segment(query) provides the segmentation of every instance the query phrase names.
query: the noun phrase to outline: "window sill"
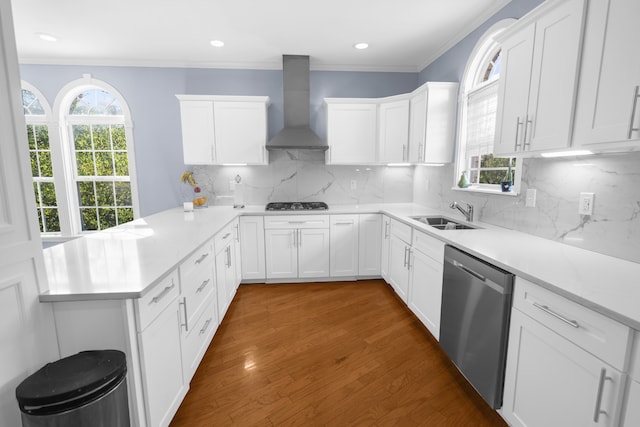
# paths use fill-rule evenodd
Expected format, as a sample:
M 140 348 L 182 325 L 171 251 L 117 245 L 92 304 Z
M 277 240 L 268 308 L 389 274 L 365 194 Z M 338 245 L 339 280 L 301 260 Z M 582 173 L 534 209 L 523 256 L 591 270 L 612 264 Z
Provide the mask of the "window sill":
M 465 188 L 461 188 L 455 186 L 451 189 L 455 191 L 466 192 L 473 192 L 477 193 L 490 194 L 504 196 L 518 196 L 519 192 L 516 188 L 509 192 L 502 192 L 501 190 L 497 190 L 476 186 L 472 186 Z

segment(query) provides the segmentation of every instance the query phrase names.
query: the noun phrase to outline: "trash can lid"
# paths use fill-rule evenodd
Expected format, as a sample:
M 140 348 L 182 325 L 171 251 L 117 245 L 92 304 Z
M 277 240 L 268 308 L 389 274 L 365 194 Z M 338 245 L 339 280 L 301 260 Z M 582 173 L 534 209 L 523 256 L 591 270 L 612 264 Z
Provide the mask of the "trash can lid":
M 116 350 L 96 350 L 92 351 L 84 351 L 48 364 L 21 382 L 16 389 L 16 397 L 23 412 L 29 412 L 28 408 L 39 408 L 64 403 L 67 408 L 73 402 L 78 405 L 94 398 L 96 392 L 106 387 L 108 391 L 120 382 L 116 379 L 126 376 L 126 358 L 123 352 Z

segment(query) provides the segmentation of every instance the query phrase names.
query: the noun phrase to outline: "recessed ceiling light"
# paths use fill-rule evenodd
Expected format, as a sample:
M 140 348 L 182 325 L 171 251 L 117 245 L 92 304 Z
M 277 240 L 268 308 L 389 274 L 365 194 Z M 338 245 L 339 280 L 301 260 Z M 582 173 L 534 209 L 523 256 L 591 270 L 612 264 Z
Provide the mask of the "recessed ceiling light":
M 213 40 L 209 43 L 214 47 L 222 47 L 224 46 L 224 42 L 219 40 Z
M 45 41 L 52 42 L 56 42 L 57 40 L 58 39 L 54 36 L 50 34 L 46 33 L 36 33 L 40 39 Z
M 360 50 L 366 49 L 369 47 L 368 43 L 361 42 L 353 45 L 354 48 Z

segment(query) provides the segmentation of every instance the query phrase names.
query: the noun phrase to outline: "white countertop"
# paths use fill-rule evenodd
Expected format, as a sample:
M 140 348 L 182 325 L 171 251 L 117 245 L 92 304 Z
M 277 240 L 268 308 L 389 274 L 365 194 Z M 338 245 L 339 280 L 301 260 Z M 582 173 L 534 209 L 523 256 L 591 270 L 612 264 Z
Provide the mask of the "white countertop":
M 39 297 L 42 302 L 135 298 L 142 296 L 192 252 L 239 215 L 335 214 L 348 213 L 384 213 L 506 270 L 556 292 L 640 331 L 640 264 L 600 254 L 527 234 L 480 223 L 474 223 L 482 229 L 441 231 L 409 218 L 421 215 L 442 215 L 462 221 L 463 216 L 454 211 L 444 212 L 434 210 L 415 204 L 371 204 L 356 206 L 333 206 L 327 211 L 264 212 L 264 206 L 251 206 L 241 209 L 234 209 L 230 206 L 211 207 L 188 213 L 176 208 L 134 221 L 130 223 L 45 249 L 44 255 L 50 289 Z

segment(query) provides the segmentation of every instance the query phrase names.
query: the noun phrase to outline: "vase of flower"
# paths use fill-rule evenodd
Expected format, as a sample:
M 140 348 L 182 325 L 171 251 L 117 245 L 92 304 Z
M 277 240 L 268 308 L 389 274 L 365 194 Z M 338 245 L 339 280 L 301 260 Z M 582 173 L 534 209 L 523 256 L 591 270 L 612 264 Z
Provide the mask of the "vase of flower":
M 511 163 L 511 159 L 509 159 L 509 163 L 507 172 L 503 178 L 500 183 L 502 192 L 510 192 L 512 189 L 513 180 L 512 175 Z

